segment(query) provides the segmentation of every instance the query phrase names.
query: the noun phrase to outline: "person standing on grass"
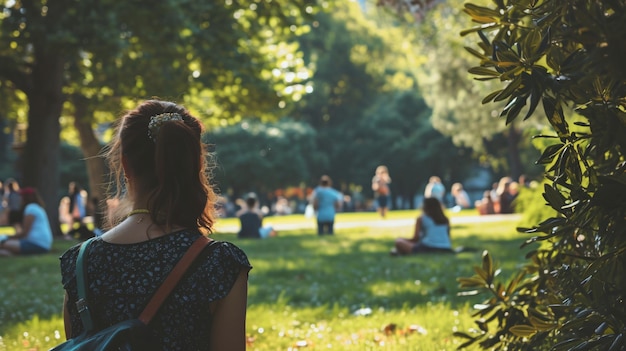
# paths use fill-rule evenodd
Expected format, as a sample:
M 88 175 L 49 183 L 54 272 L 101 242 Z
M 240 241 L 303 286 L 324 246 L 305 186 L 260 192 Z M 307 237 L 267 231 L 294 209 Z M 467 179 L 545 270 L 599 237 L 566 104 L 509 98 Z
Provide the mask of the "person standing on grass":
M 206 148 L 201 139 L 203 128 L 201 122 L 182 106 L 167 101 L 149 100 L 140 104 L 122 117 L 106 155 L 116 184 L 118 202 L 112 219 L 113 227 L 101 236 L 95 238 L 86 249 L 88 257 L 85 267 L 86 276 L 89 283 L 89 308 L 95 325 L 104 328 L 138 316 L 170 271 L 195 241 L 212 232 L 216 218 L 215 207 L 217 197 L 209 183 Z M 252 268 L 245 253 L 235 245 L 227 242 L 218 242 L 203 251 L 183 277 L 147 327 L 152 340 L 158 343 L 161 350 L 224 350 L 243 351 L 246 347 L 245 329 L 248 273 Z M 79 250 L 78 245 L 71 248 L 60 257 L 62 281 L 66 294 L 64 305 L 65 332 L 68 339 L 82 334 L 83 326 L 76 304 L 78 297 L 76 277 L 76 263 Z
M 320 179 L 319 184 L 314 190 L 311 196 L 313 207 L 317 212 L 317 221 L 318 235 L 322 235 L 326 234 L 330 235 L 334 235 L 334 223 L 336 212 L 340 210 L 343 198 L 342 194 L 336 190 L 332 188 L 332 181 L 330 177 L 324 174 Z
M 23 203 L 21 211 L 22 223 L 17 229 L 16 234 L 5 239 L 0 243 L 0 256 L 7 256 L 37 254 L 41 254 L 49 252 L 51 248 L 53 240 L 52 232 L 43 202 L 36 189 L 29 187 L 21 189 L 19 192 Z
M 413 237 L 409 239 L 401 238 L 396 239 L 395 246 L 390 253 L 393 255 L 401 254 L 401 255 L 422 253 L 435 252 L 452 252 L 452 248 L 450 236 L 450 222 L 443 210 L 443 205 L 435 198 L 425 198 L 422 207 L 422 213 L 416 220 Z
M 377 203 L 377 209 L 382 218 L 386 218 L 388 208 L 388 204 L 390 191 L 389 185 L 391 181 L 387 167 L 383 165 L 379 165 L 376 169 L 374 177 L 372 179 L 372 190 L 374 191 Z

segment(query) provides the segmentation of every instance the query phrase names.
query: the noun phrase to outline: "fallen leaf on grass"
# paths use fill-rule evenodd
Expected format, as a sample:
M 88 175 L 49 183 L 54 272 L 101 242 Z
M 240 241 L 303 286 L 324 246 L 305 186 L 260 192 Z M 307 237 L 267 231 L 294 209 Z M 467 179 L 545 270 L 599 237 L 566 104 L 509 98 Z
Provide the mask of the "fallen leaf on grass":
M 408 332 L 410 333 L 414 333 L 416 332 L 422 335 L 426 335 L 427 334 L 427 330 L 423 327 L 418 325 L 411 325 L 410 327 L 409 325 Z
M 391 324 L 386 325 L 383 330 L 385 334 L 386 335 L 388 336 L 392 334 L 396 331 L 397 327 L 397 325 L 393 323 L 389 323 Z

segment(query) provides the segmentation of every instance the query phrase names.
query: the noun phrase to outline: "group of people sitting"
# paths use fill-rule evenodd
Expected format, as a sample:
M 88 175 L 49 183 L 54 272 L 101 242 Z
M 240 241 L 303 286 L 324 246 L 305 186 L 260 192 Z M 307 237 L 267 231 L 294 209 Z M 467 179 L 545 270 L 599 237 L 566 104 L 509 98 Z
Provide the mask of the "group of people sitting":
M 502 177 L 499 182 L 493 184 L 492 190 L 486 190 L 483 194 L 483 198 L 475 202 L 475 206 L 481 215 L 498 214 L 510 214 L 515 212 L 514 205 L 514 200 L 516 199 L 519 192 L 519 183 L 514 181 L 509 177 Z

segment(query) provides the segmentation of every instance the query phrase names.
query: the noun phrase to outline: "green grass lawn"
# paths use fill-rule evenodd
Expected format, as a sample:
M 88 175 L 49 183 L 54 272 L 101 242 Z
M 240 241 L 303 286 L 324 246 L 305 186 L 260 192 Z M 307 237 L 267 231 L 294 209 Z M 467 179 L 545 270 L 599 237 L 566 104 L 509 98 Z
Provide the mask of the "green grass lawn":
M 353 227 L 337 230 L 335 236 L 318 237 L 310 230 L 281 231 L 278 237 L 266 240 L 240 240 L 232 233 L 216 233 L 214 238 L 233 242 L 244 249 L 254 267 L 250 275 L 247 329 L 249 350 L 454 350 L 463 341 L 452 336 L 455 330 L 466 331 L 474 326 L 471 316 L 471 305 L 481 302 L 481 298 L 458 297 L 457 277 L 474 275 L 473 266 L 480 265 L 481 250 L 488 249 L 502 268 L 504 277 L 510 276 L 523 263 L 526 250 L 518 249 L 524 237 L 515 232 L 517 221 L 507 220 L 490 223 L 475 223 L 452 226 L 453 245 L 477 248 L 475 252 L 404 257 L 392 257 L 388 253 L 396 236 L 411 236 L 412 226 L 400 227 L 367 226 L 370 221 L 382 221 L 375 213 L 339 214 L 337 221 L 364 223 L 362 227 Z M 61 309 L 63 290 L 60 284 L 58 256 L 74 243 L 56 240 L 52 253 L 36 257 L 21 257 L 0 260 L 0 350 L 46 350 L 64 339 Z M 272 223 L 293 223 L 313 220 L 295 215 L 271 218 Z M 389 219 L 415 218 L 417 211 L 391 211 Z M 233 224 L 234 219 L 224 219 L 223 224 Z M 468 211 L 453 216 L 466 216 L 474 213 Z

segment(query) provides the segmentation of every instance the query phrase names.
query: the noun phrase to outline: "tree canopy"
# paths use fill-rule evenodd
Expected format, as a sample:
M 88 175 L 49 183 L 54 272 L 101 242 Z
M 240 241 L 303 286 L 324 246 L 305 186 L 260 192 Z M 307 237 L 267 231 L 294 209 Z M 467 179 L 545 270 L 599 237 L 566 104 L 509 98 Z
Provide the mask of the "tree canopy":
M 192 2 L 176 0 L 154 2 L 80 1 L 16 1 L 3 2 L 0 8 L 0 78 L 3 89 L 23 92 L 28 102 L 28 123 L 27 142 L 23 152 L 23 183 L 40 188 L 47 203 L 55 203 L 59 180 L 58 176 L 59 118 L 66 102 L 73 104 L 77 101 L 69 98 L 76 95 L 89 101 L 110 97 L 118 101 L 115 111 L 119 109 L 121 98 L 128 95 L 139 97 L 159 96 L 179 100 L 191 91 L 202 91 L 204 98 L 214 103 L 207 106 L 219 106 L 220 116 L 242 116 L 278 108 L 286 97 L 298 92 L 298 83 L 307 77 L 299 74 L 302 68 L 294 44 L 288 44 L 285 38 L 306 29 L 305 20 L 316 8 L 313 1 L 300 0 L 246 4 L 235 2 Z M 89 105 L 85 115 L 102 107 Z M 56 218 L 54 206 L 49 206 L 51 218 Z M 203 115 L 211 115 L 211 108 L 200 111 Z
M 276 189 L 297 186 L 310 182 L 315 175 L 316 170 L 323 168 L 327 160 L 326 156 L 320 152 L 316 146 L 316 132 L 310 125 L 288 119 L 282 119 L 276 122 L 264 123 L 258 120 L 247 120 L 235 125 L 214 129 L 206 137 L 209 144 L 213 145 L 216 158 L 216 166 L 213 172 L 218 187 L 224 192 L 231 190 L 234 197 L 241 196 L 244 192 L 253 191 L 264 194 L 269 193 Z

